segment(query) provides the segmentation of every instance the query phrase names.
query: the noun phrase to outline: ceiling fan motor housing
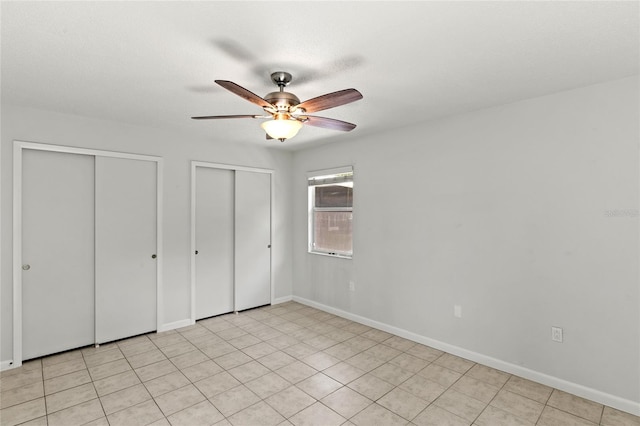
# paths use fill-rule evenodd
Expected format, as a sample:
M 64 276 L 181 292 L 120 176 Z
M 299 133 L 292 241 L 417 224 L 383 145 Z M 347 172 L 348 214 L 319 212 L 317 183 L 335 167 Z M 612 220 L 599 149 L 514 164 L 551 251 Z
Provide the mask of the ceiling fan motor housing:
M 295 95 L 291 93 L 282 91 L 268 93 L 263 99 L 276 107 L 278 111 L 290 111 L 290 107 L 300 104 L 300 99 Z

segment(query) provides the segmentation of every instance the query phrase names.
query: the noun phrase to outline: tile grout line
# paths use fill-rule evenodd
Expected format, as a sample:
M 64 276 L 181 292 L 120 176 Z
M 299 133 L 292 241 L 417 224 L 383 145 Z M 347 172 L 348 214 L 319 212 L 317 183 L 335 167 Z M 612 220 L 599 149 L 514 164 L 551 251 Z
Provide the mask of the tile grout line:
M 43 395 L 43 399 L 45 411 L 44 415 L 47 426 L 49 425 L 49 420 L 47 404 L 46 392 L 44 382 L 45 382 L 44 373 L 44 366 L 42 360 L 40 360 L 40 364 L 42 369 L 42 377 Z
M 230 320 L 220 317 L 228 327 L 217 331 L 237 329 L 237 332 L 230 331 L 227 338 L 222 337 L 215 332 L 204 325 L 196 323 L 187 330 L 180 331 L 176 330 L 173 334 L 179 335 L 188 345 L 193 347 L 193 349 L 176 355 L 170 358 L 156 342 L 159 339 L 153 339 L 146 333 L 146 341 L 150 341 L 155 349 L 151 349 L 131 356 L 143 354 L 157 349 L 182 376 L 186 378 L 188 384 L 161 394 L 157 395 L 157 397 L 164 395 L 169 392 L 181 389 L 191 385 L 196 388 L 198 394 L 205 399 L 190 405 L 181 407 L 175 414 L 188 409 L 202 402 L 206 401 L 214 407 L 215 407 L 211 401 L 196 385 L 197 381 L 194 381 L 183 373 L 185 369 L 210 361 L 222 369 L 221 371 L 210 376 L 202 378 L 200 381 L 224 372 L 228 374 L 230 370 L 254 362 L 266 369 L 266 372 L 251 380 L 256 380 L 269 374 L 274 373 L 286 381 L 290 383 L 290 386 L 264 397 L 255 394 L 246 384 L 250 382 L 249 380 L 245 382 L 241 381 L 237 385 L 230 389 L 219 393 L 220 394 L 236 388 L 242 386 L 246 387 L 250 392 L 258 397 L 259 401 L 249 405 L 241 410 L 233 413 L 228 417 L 221 413 L 224 418 L 227 419 L 236 414 L 262 402 L 269 406 L 267 399 L 276 394 L 291 387 L 295 387 L 311 397 L 314 402 L 308 406 L 287 417 L 272 406 L 271 408 L 277 412 L 287 420 L 300 413 L 318 402 L 324 407 L 329 409 L 332 412 L 345 418 L 339 413 L 324 403 L 322 399 L 335 393 L 340 389 L 347 388 L 355 392 L 365 398 L 369 399 L 367 396 L 356 390 L 349 387 L 349 384 L 367 375 L 371 375 L 388 384 L 392 387 L 374 400 L 368 405 L 349 417 L 347 421 L 365 410 L 373 404 L 383 407 L 377 402 L 395 390 L 400 389 L 402 385 L 412 378 L 419 376 L 431 382 L 429 378 L 423 376 L 418 373 L 431 365 L 435 365 L 441 368 L 460 374 L 458 378 L 446 387 L 442 393 L 437 397 L 433 401 L 429 402 L 410 392 L 410 394 L 424 402 L 428 402 L 426 406 L 421 410 L 411 419 L 407 419 L 410 423 L 431 406 L 436 406 L 435 403 L 443 394 L 450 390 L 466 376 L 481 383 L 491 385 L 491 383 L 468 375 L 475 366 L 483 364 L 474 363 L 464 373 L 460 373 L 456 370 L 452 370 L 447 366 L 441 365 L 436 362 L 440 359 L 450 354 L 443 352 L 436 358 L 432 362 L 420 357 L 416 357 L 407 351 L 414 347 L 418 344 L 416 343 L 403 349 L 391 345 L 390 339 L 400 338 L 391 334 L 385 335 L 383 340 L 381 336 L 383 332 L 370 327 L 364 326 L 361 328 L 353 326 L 355 323 L 351 321 L 340 322 L 337 327 L 328 321 L 334 321 L 339 317 L 324 313 L 318 310 L 313 310 L 302 307 L 287 310 L 285 309 L 278 314 L 270 312 L 280 308 L 270 306 L 269 309 L 264 309 L 265 315 L 247 315 L 230 317 Z M 322 374 L 339 383 L 340 387 L 318 399 L 298 387 L 299 383 L 291 383 L 276 371 L 298 362 L 316 371 L 314 374 Z M 206 354 L 201 348 L 204 343 L 195 343 L 190 340 L 195 340 L 209 333 L 224 343 L 229 344 L 229 341 L 240 338 L 243 336 L 251 336 L 257 340 L 255 343 L 240 347 L 231 344 L 233 351 L 217 356 L 220 358 L 235 352 L 242 354 L 248 358 L 239 364 L 231 366 L 228 369 L 218 364 L 213 357 Z M 354 368 L 359 368 L 355 366 L 345 362 L 364 353 L 382 362 L 374 368 L 365 370 L 363 374 L 345 383 L 334 379 L 324 372 L 330 368 L 341 363 L 345 363 Z M 385 379 L 374 374 L 373 371 L 385 365 L 390 365 L 394 368 L 398 368 L 411 374 L 406 378 L 397 384 L 389 382 Z M 273 353 L 282 353 L 291 357 L 294 361 L 274 369 L 262 364 L 259 360 Z M 427 363 L 419 370 L 414 373 L 413 369 L 406 370 L 401 366 L 391 362 L 402 355 L 408 355 Z M 472 423 L 473 425 L 477 421 L 502 391 L 505 390 L 512 377 L 518 377 L 509 374 L 507 379 L 498 389 L 491 399 L 487 403 L 463 392 L 459 392 L 463 395 L 483 404 L 483 408 L 475 418 Z M 536 419 L 535 424 L 539 424 L 542 418 L 542 414 L 546 407 L 551 407 L 563 413 L 587 420 L 580 416 L 575 415 L 570 412 L 560 408 L 552 407 L 549 403 L 556 389 L 550 387 L 551 391 L 543 403 L 541 403 L 517 392 L 513 392 L 518 396 L 542 404 L 542 410 Z M 128 366 L 145 389 L 150 395 L 156 407 L 160 412 L 165 420 L 169 419 L 160 408 L 156 400 L 156 396 L 151 395 L 145 383 L 139 374 L 132 366 L 129 357 L 125 356 L 119 344 L 115 342 L 116 344 L 114 349 L 118 349 Z M 319 370 L 309 363 L 308 357 L 317 354 L 322 354 L 331 357 L 338 361 L 320 370 Z M 351 348 L 358 351 L 345 359 L 336 357 L 326 352 L 328 350 L 340 344 L 346 344 Z M 102 403 L 102 397 L 98 395 L 94 380 L 89 372 L 89 368 L 87 364 L 87 358 L 97 354 L 89 354 L 80 350 L 84 366 L 84 370 L 86 370 L 93 389 L 96 393 L 96 397 L 99 401 L 105 420 L 107 417 L 106 412 Z M 175 359 L 183 355 L 196 352 L 203 356 L 202 360 L 193 364 L 180 368 L 176 363 Z M 264 355 L 258 356 L 258 351 L 252 356 L 245 352 L 245 349 L 265 343 L 276 350 Z M 282 336 L 291 336 L 291 333 L 297 333 L 294 339 L 298 342 L 284 346 L 279 345 L 275 347 L 268 342 Z M 384 353 L 376 352 L 383 358 L 378 358 L 374 353 L 366 351 L 379 345 L 398 351 L 399 352 L 389 359 Z M 46 392 L 44 386 L 45 379 L 44 374 L 45 367 L 41 358 L 39 367 L 43 375 L 39 381 L 43 388 L 43 399 L 45 407 L 45 416 L 48 425 L 49 416 Z M 312 348 L 315 352 L 305 355 L 302 351 L 295 355 L 285 352 L 286 349 L 300 344 L 304 344 Z M 364 349 L 361 349 L 362 345 L 355 347 L 345 343 L 356 338 L 368 339 L 375 344 Z M 257 335 L 270 336 L 266 330 L 266 334 L 260 332 L 263 328 L 259 325 L 261 324 L 276 331 L 281 335 L 265 339 Z M 345 331 L 354 335 L 344 340 L 333 338 L 327 335 L 338 332 L 340 330 Z M 197 329 L 199 327 L 208 330 L 204 333 L 194 333 L 192 337 L 187 337 L 181 333 Z M 604 417 L 605 406 L 599 403 L 600 407 L 598 424 L 602 424 Z M 333 340 L 332 345 L 319 349 L 323 346 L 321 338 Z M 319 346 L 310 345 L 306 342 L 315 338 Z M 57 376 L 51 378 L 63 377 L 75 373 L 72 372 Z M 314 336 L 305 339 L 305 331 Z M 265 318 L 272 319 L 269 323 L 262 322 Z M 397 416 L 403 417 L 394 411 L 386 409 Z M 152 380 L 167 376 L 172 372 L 157 377 Z M 360 329 L 356 333 L 348 330 Z M 107 361 L 96 366 L 106 364 L 112 361 Z M 275 321 L 276 317 L 285 322 Z M 233 335 L 241 331 L 244 333 L 239 335 Z M 73 389 L 83 385 L 70 387 L 69 389 Z M 68 390 L 64 388 L 62 391 L 54 392 L 53 394 Z M 520 417 L 510 412 L 510 414 L 520 419 Z M 60 364 L 67 361 L 62 361 L 52 365 Z M 444 409 L 446 411 L 457 416 L 456 414 Z M 114 375 L 109 375 L 104 378 L 112 377 Z M 304 322 L 307 325 L 299 325 Z M 378 335 L 373 331 L 379 331 Z M 305 311 L 300 315 L 301 310 Z M 287 327 L 287 323 L 292 326 Z M 182 342 L 178 342 L 174 344 L 179 344 Z M 295 324 L 296 328 L 292 328 Z M 369 336 L 365 336 L 368 332 Z M 283 326 L 278 328 L 278 325 Z M 125 341 L 128 339 L 121 339 Z M 147 365 L 153 365 L 153 363 Z
M 140 380 L 140 384 L 142 384 L 145 389 L 149 394 L 151 398 L 151 399 L 156 407 L 163 416 L 163 418 L 167 420 L 167 422 L 169 422 L 168 417 L 161 408 L 158 404 L 155 397 L 153 396 L 145 384 L 145 383 L 139 375 L 131 365 L 129 364 L 132 369 L 134 373 L 138 378 Z M 179 371 L 182 371 L 174 364 L 173 363 L 170 358 L 166 356 L 166 355 L 153 339 L 149 338 L 147 334 L 148 341 L 149 340 L 154 345 L 156 349 L 160 351 L 171 364 Z M 190 384 L 195 387 L 196 386 L 192 384 L 188 378 L 186 379 L 189 380 Z M 169 373 L 163 376 L 159 376 L 160 378 L 172 373 Z M 129 408 L 124 408 L 126 409 L 121 410 L 119 411 L 123 411 Z M 156 378 L 152 379 L 150 380 L 155 380 Z M 128 358 L 127 361 L 129 363 Z M 162 396 L 161 395 L 157 395 L 160 396 Z M 176 332 L 178 333 L 177 330 Z M 163 361 L 158 361 L 161 362 Z M 185 387 L 187 386 L 186 384 Z M 158 334 L 157 332 L 156 334 Z M 148 352 L 150 352 L 149 350 Z M 151 365 L 150 363 L 149 365 Z M 167 393 L 169 393 L 168 391 Z M 161 394 L 163 395 L 165 394 Z M 175 414 L 174 412 L 173 414 Z M 199 392 L 199 389 L 198 390 Z M 205 398 L 206 400 L 206 397 Z
M 189 385 L 194 387 L 200 394 L 205 399 L 203 400 L 208 402 L 211 403 L 211 402 L 207 396 L 203 394 L 201 390 L 196 386 L 194 382 L 192 382 L 190 378 L 184 375 L 181 368 L 179 368 L 172 360 L 171 362 L 171 358 L 167 357 L 167 358 L 177 369 L 189 382 L 189 384 L 183 387 L 178 389 L 184 389 L 182 388 L 189 386 Z M 200 402 L 195 403 L 188 407 L 185 407 L 181 410 L 175 413 L 171 413 L 173 414 L 171 415 L 179 413 L 181 411 L 185 410 L 203 402 L 203 401 L 198 401 Z M 211 359 L 205 354 L 195 345 L 193 346 L 197 348 L 191 352 L 198 351 L 204 355 L 209 360 L 210 360 L 215 363 L 216 362 Z M 182 335 L 179 330 L 176 330 L 176 332 L 182 336 L 187 341 L 191 344 L 193 345 L 193 343 L 187 338 Z M 155 402 L 155 398 L 152 394 L 152 398 Z M 227 417 L 223 415 L 225 414 L 219 413 L 222 414 L 225 419 L 227 419 Z M 168 422 L 168 416 L 165 415 L 165 417 L 167 420 Z M 161 408 L 160 410 L 163 414 L 164 415 L 164 413 Z M 173 392 L 173 390 L 168 392 L 167 393 Z M 179 390 L 177 389 L 175 389 L 175 390 Z M 162 395 L 157 395 L 160 396 Z
M 498 390 L 496 393 L 486 405 L 479 415 L 476 417 L 472 423 L 472 425 L 476 422 L 487 409 L 499 394 L 505 387 L 512 375 L 510 373 L 509 376 Z M 476 363 L 474 366 L 477 365 L 481 365 Z M 493 406 L 492 406 L 494 408 L 498 408 Z M 508 413 L 512 415 L 514 414 L 510 413 Z M 513 415 L 516 417 L 518 416 Z
M 83 351 L 81 351 L 81 355 L 83 359 L 83 361 L 87 370 L 87 375 L 88 373 L 93 388 L 96 393 L 96 397 L 101 407 L 101 409 L 105 419 L 108 421 L 107 417 L 106 412 L 103 405 L 97 390 L 95 387 L 95 383 L 92 378 L 89 371 L 89 367 L 86 361 L 85 355 Z M 47 415 L 47 425 L 48 423 L 48 413 Z M 123 356 L 124 358 L 124 353 Z

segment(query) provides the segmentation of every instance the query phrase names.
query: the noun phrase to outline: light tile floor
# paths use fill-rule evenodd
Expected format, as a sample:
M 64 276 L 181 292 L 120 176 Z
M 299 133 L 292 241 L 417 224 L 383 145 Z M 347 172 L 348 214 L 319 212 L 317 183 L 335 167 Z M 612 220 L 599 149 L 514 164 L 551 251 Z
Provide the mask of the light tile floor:
M 1 373 L 0 425 L 5 426 L 17 425 L 158 425 L 188 426 L 211 425 L 402 425 L 433 426 L 567 425 L 640 426 L 640 418 L 440 351 L 294 302 L 282 304 L 203 320 L 192 326 L 169 332 L 140 336 L 100 346 L 84 348 L 27 362 L 22 367 Z

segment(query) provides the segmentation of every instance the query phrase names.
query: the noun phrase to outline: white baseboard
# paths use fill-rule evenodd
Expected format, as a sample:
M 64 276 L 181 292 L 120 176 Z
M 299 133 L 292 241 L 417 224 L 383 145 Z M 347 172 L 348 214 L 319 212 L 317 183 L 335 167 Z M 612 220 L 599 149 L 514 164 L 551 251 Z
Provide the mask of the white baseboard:
M 15 363 L 11 360 L 8 360 L 4 361 L 0 361 L 0 371 L 3 371 L 19 367 L 20 365 L 21 367 L 21 363 Z
M 170 323 L 164 324 L 157 329 L 158 333 L 172 330 L 188 326 L 195 324 L 195 322 L 190 319 L 185 319 Z M 272 300 L 273 305 L 287 302 L 293 300 L 293 296 L 287 296 L 278 298 Z
M 573 394 L 640 417 L 640 402 L 633 401 L 590 388 L 552 376 L 494 358 L 456 346 L 436 340 L 396 327 L 348 312 L 297 296 L 293 296 L 294 301 L 310 306 L 335 315 L 375 328 L 388 332 L 415 342 L 423 344 L 472 361 L 493 368 Z
M 177 321 L 170 323 L 164 324 L 160 327 L 159 327 L 157 331 L 158 333 L 168 331 L 179 328 L 185 327 L 191 325 L 195 324 L 194 323 L 191 319 L 185 319 L 183 320 Z
M 293 296 L 289 295 L 291 296 L 287 296 L 278 298 L 272 300 L 272 305 L 280 304 L 283 303 L 288 302 L 293 300 Z

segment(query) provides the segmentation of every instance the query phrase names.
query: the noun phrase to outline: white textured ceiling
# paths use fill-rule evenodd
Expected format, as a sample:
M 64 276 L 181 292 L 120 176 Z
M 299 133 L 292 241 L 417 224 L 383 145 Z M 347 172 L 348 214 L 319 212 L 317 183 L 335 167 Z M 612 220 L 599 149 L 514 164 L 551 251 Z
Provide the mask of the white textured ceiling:
M 273 146 L 284 149 L 299 149 L 371 134 L 391 127 L 402 126 L 619 78 L 639 73 L 639 2 L 524 2 L 510 1 L 488 2 L 344 2 L 195 2 L 185 1 L 163 2 L 1 2 L 1 86 L 3 103 L 46 109 L 195 134 L 217 140 Z M 293 73 L 294 80 L 287 90 L 304 100 L 344 88 L 357 88 L 364 96 L 363 100 L 316 114 L 355 123 L 359 126 L 350 134 L 305 126 L 296 137 L 283 143 L 265 140 L 258 120 L 191 121 L 193 115 L 260 114 L 262 109 L 212 83 L 214 79 L 230 80 L 262 96 L 274 90 L 268 73 L 281 70 Z

